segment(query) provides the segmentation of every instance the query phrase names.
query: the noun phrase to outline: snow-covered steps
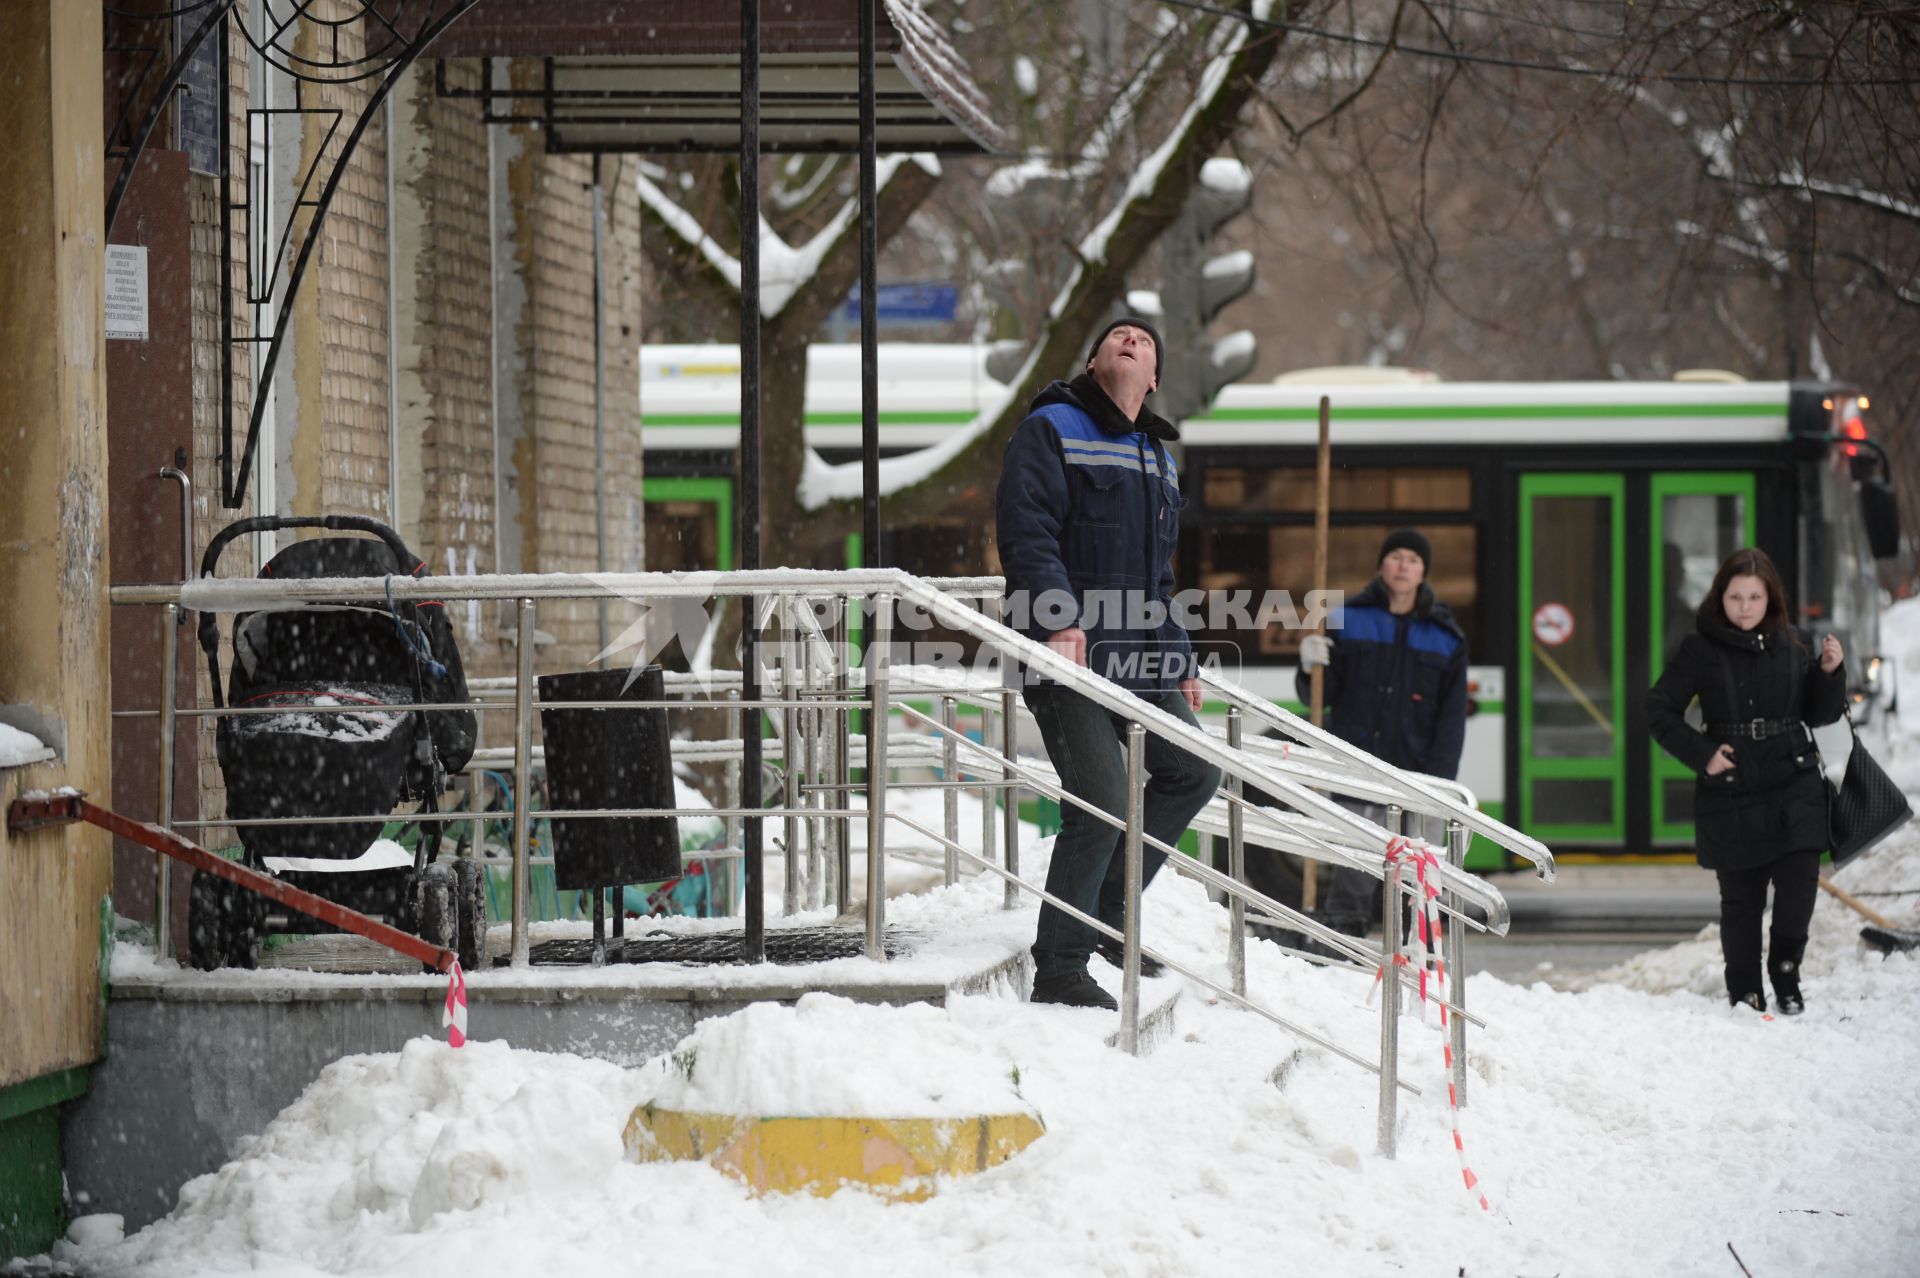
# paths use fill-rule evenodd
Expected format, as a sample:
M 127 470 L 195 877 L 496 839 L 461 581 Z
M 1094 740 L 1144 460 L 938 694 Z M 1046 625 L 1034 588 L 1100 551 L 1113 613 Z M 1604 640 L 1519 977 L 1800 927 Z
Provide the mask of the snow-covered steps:
M 217 1168 L 342 1056 L 394 1052 L 420 1036 L 439 1038 L 447 979 L 411 971 L 224 970 L 207 973 L 156 960 L 151 950 L 123 943 L 116 948 L 109 991 L 108 1053 L 93 1071 L 89 1094 L 71 1106 L 65 1140 L 68 1179 L 96 1211 L 120 1212 L 134 1230 L 163 1215 L 187 1180 Z M 640 963 L 590 967 L 491 968 L 467 974 L 469 1039 L 574 1055 L 632 1068 L 671 1050 L 703 1022 L 761 1003 L 789 1004 L 818 991 L 863 1004 L 939 1006 L 962 994 L 1016 1002 L 1027 989 L 1031 917 L 985 910 L 960 927 L 901 926 L 917 938 L 909 951 L 884 964 L 857 957 L 793 965 Z M 572 937 L 587 924 L 537 924 L 535 941 Z M 694 932 L 724 928 L 728 920 L 647 920 Z M 324 938 L 342 959 L 358 938 Z M 505 949 L 506 928 L 495 927 L 489 951 Z M 831 918 L 795 919 L 818 927 Z

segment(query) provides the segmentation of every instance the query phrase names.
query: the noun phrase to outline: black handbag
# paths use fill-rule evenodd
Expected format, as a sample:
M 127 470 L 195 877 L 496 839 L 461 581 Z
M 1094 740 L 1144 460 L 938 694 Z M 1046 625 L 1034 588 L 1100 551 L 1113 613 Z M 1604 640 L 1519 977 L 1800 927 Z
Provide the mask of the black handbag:
M 1837 787 L 1829 783 L 1828 819 L 1831 859 L 1836 866 L 1875 845 L 1913 818 L 1913 812 L 1906 796 L 1863 747 L 1849 720 L 1853 741 L 1844 778 Z

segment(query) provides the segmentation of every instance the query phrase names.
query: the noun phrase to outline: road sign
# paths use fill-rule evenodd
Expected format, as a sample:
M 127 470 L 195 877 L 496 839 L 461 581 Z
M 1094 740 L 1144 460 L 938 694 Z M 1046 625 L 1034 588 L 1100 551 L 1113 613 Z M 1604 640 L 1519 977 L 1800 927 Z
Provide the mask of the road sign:
M 1556 602 L 1547 602 L 1540 605 L 1535 611 L 1532 618 L 1532 627 L 1535 638 L 1546 647 L 1558 646 L 1568 641 L 1575 633 L 1575 622 L 1573 614 L 1566 605 Z
M 876 319 L 881 326 L 939 325 L 952 323 L 956 319 L 958 290 L 955 285 L 929 282 L 880 284 L 876 298 Z M 857 326 L 860 321 L 860 291 L 857 283 L 839 313 L 846 323 Z

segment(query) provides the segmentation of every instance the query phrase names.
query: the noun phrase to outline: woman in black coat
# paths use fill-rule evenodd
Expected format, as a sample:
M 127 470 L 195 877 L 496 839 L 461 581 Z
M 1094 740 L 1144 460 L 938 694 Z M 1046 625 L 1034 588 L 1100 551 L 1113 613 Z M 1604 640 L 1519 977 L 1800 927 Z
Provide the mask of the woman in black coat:
M 1761 980 L 1761 924 L 1769 881 L 1774 888 L 1774 911 L 1766 967 L 1781 1013 L 1797 1015 L 1804 1006 L 1798 978 L 1817 890 L 1819 856 L 1828 847 L 1827 790 L 1808 726 L 1835 722 L 1845 712 L 1844 653 L 1831 634 L 1815 647 L 1789 624 L 1785 595 L 1776 567 L 1762 550 L 1741 550 L 1723 563 L 1688 635 L 1645 700 L 1657 744 L 1697 772 L 1695 814 L 1697 860 L 1717 873 L 1721 900 L 1721 936 L 1729 1002 L 1766 1010 Z M 1685 713 L 1697 696 L 1705 731 L 1687 724 Z

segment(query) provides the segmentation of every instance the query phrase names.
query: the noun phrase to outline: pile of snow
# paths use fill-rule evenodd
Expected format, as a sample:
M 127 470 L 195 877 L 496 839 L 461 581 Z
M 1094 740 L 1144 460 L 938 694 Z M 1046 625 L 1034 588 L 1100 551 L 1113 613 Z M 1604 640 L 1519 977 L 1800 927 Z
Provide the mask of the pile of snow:
M 1019 1068 L 999 1044 L 982 1038 L 940 1009 L 920 1003 L 899 1007 L 858 1003 L 826 993 L 805 994 L 794 1007 L 759 1003 L 730 1016 L 706 1020 L 672 1052 L 654 1060 L 640 1071 L 644 1102 L 675 1111 L 767 1117 L 903 1117 L 952 1118 L 1028 1112 L 1017 1086 Z
M 38 737 L 4 723 L 0 723 L 0 767 L 20 767 L 54 758 L 54 753 Z
M 225 1167 L 188 1185 L 173 1215 L 128 1239 L 68 1250 L 89 1275 L 359 1274 L 441 1278 L 561 1270 L 573 1275 L 628 1275 L 640 1254 L 669 1258 L 677 1277 L 771 1271 L 895 1278 L 904 1264 L 925 1274 L 1211 1274 L 1286 1272 L 1611 1275 L 1737 1272 L 1729 1246 L 1753 1274 L 1906 1275 L 1920 1268 L 1911 1152 L 1920 1136 L 1920 1046 L 1920 960 L 1866 951 L 1838 903 L 1822 899 L 1808 963 L 1806 1014 L 1769 1020 L 1724 1004 L 1717 949 L 1683 946 L 1669 952 L 1671 993 L 1609 985 L 1575 994 L 1475 977 L 1468 1002 L 1489 1028 L 1470 1030 L 1464 1154 L 1494 1204 L 1485 1214 L 1461 1185 L 1437 1026 L 1402 1021 L 1402 1076 L 1423 1092 L 1400 1100 L 1397 1160 L 1375 1154 L 1376 1079 L 1262 1019 L 1188 989 L 1167 1042 L 1140 1060 L 1105 1046 L 1115 1015 L 984 997 L 954 998 L 946 1010 L 809 1003 L 797 1010 L 758 1009 L 701 1029 L 695 1074 L 711 1095 L 828 1104 L 834 1071 L 856 1071 L 867 1102 L 970 1085 L 1002 1087 L 1017 1060 L 1020 1093 L 1048 1134 L 1001 1168 L 948 1183 L 923 1204 L 887 1204 L 863 1194 L 758 1198 L 704 1163 L 632 1165 L 621 1156 L 622 1127 L 641 1098 L 660 1094 L 671 1063 L 632 1069 L 478 1041 L 457 1052 L 423 1039 L 399 1053 L 340 1060 Z M 1248 949 L 1250 991 L 1303 1027 L 1364 1055 L 1375 1051 L 1379 1022 L 1364 975 L 1311 967 L 1262 942 Z M 1162 873 L 1147 895 L 1147 943 L 1224 982 L 1226 915 L 1195 885 Z M 999 913 L 1000 882 L 985 876 L 899 904 L 895 917 L 912 929 L 1032 928 L 1032 910 Z M 1920 887 L 1920 835 L 1908 830 L 1848 869 L 1860 881 Z M 1879 899 L 1886 912 L 1910 919 L 1919 893 Z M 1044 875 L 1044 851 L 1028 847 L 1022 870 Z M 1114 969 L 1096 959 L 1094 976 L 1117 988 Z

